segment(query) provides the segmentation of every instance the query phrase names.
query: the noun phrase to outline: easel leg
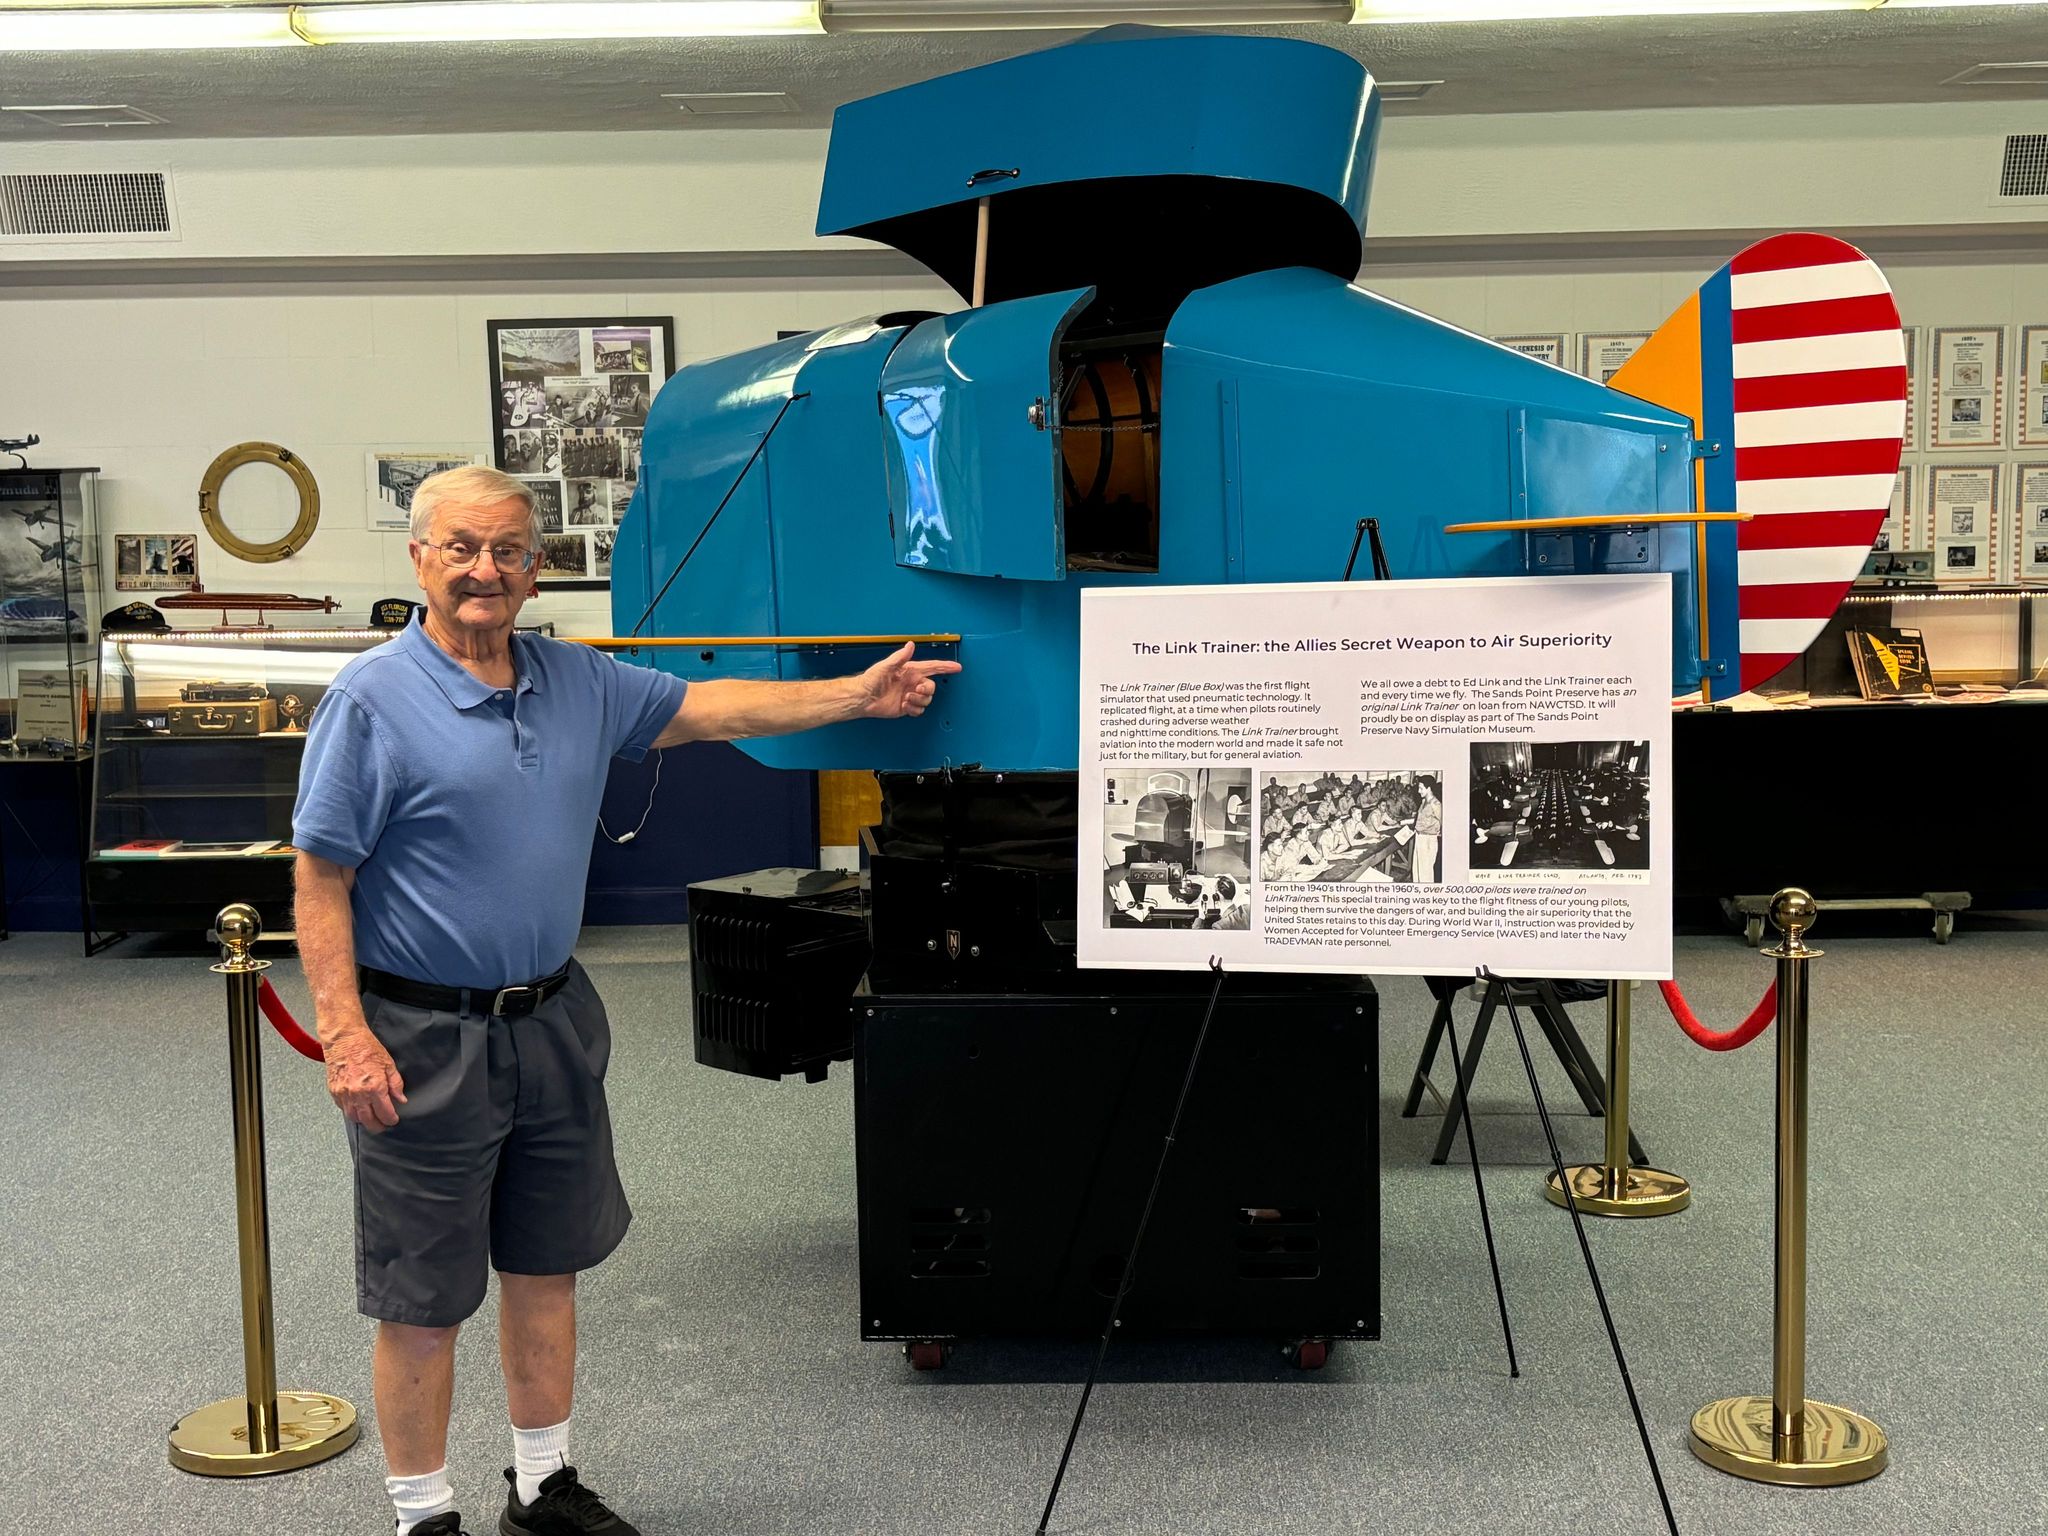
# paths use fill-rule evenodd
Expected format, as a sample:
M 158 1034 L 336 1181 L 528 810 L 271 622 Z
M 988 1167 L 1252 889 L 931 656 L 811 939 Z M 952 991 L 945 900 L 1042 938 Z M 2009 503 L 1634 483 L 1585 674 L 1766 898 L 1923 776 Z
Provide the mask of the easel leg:
M 1655 1452 L 1585 1231 L 1582 1216 L 1571 1192 L 1560 1149 L 1540 1089 L 1528 1043 L 1511 995 L 1507 1002 L 1508 1013 L 1551 1155 L 1557 1180 L 1563 1186 L 1581 1253 L 1647 1460 L 1667 1526 L 1673 1536 L 1677 1536 L 1678 1529 Z
M 1535 983 L 1535 995 L 1530 1004 L 1532 1015 L 1550 1043 L 1588 1114 L 1597 1117 L 1604 1115 L 1604 1093 L 1597 1068 L 1586 1058 L 1574 1046 L 1577 1036 L 1547 980 Z
M 1469 1116 L 1468 1093 L 1472 1075 L 1476 1074 L 1499 997 L 1495 983 L 1489 981 L 1473 1031 L 1472 1047 L 1465 1070 L 1458 1071 L 1454 1094 L 1448 1106 L 1431 1162 L 1439 1166 L 1446 1163 L 1455 1140 L 1460 1119 Z
M 1401 1118 L 1413 1118 L 1417 1113 L 1440 1047 L 1446 1023 L 1452 1012 L 1452 999 L 1447 997 L 1437 1001 L 1430 1028 L 1427 1035 L 1401 1113 Z

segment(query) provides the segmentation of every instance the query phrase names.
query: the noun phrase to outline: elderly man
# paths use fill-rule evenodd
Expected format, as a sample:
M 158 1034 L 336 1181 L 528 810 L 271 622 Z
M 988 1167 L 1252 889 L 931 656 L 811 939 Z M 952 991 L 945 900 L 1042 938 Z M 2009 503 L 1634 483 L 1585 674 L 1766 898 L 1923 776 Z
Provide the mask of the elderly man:
M 691 686 L 657 671 L 618 664 L 593 649 L 513 632 L 539 569 L 540 527 L 528 487 L 492 469 L 469 467 L 427 477 L 413 498 L 410 552 L 427 605 L 410 629 L 345 666 L 322 701 L 308 734 L 295 819 L 298 937 L 327 1059 L 328 1089 L 344 1115 L 355 1169 L 359 1310 L 379 1321 L 373 1355 L 374 1394 L 399 1536 L 460 1536 L 445 1453 L 456 1329 L 484 1300 L 488 1267 L 499 1272 L 499 1345 L 515 1441 L 503 1534 L 638 1536 L 581 1482 L 566 1456 L 574 1378 L 576 1273 L 604 1260 L 623 1238 L 630 1215 L 615 1163 L 603 1084 L 611 1039 L 602 1002 L 573 957 L 592 835 L 610 760 L 687 741 L 776 734 L 842 721 L 920 715 L 955 662 L 913 661 L 908 646 L 856 677 L 796 684 L 717 679 Z

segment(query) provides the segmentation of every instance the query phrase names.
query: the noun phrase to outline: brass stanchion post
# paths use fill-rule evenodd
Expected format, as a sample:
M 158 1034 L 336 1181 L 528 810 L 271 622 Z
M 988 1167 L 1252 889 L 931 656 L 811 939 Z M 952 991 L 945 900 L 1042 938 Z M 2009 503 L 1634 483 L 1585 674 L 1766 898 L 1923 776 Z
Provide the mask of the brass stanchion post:
M 245 1379 L 245 1393 L 193 1411 L 169 1433 L 169 1461 L 183 1470 L 211 1476 L 247 1476 L 291 1470 L 328 1459 L 355 1443 L 359 1430 L 355 1410 L 347 1401 L 322 1393 L 276 1391 L 260 1055 L 258 977 L 269 965 L 248 952 L 262 930 L 257 913 L 245 904 L 226 907 L 215 920 L 223 948 L 223 960 L 210 969 L 226 978 Z
M 1769 916 L 1783 938 L 1765 953 L 1777 959 L 1777 1116 L 1776 1221 L 1772 1395 L 1725 1398 L 1700 1408 L 1691 1420 L 1690 1447 L 1706 1464 L 1744 1479 L 1784 1485 L 1836 1486 L 1873 1478 L 1887 1466 L 1888 1446 L 1882 1430 L 1862 1414 L 1805 1397 L 1806 1213 L 1808 1101 L 1807 1026 L 1808 1022 L 1807 961 L 1824 953 L 1803 942 L 1818 909 L 1807 891 L 1790 887 L 1774 895 Z
M 1681 1211 L 1689 1205 L 1692 1191 L 1684 1177 L 1656 1169 L 1631 1166 L 1629 1112 L 1630 1068 L 1630 983 L 1614 980 L 1607 983 L 1608 1065 L 1605 1117 L 1605 1161 L 1600 1164 L 1575 1165 L 1564 1171 L 1570 1180 L 1571 1200 L 1582 1213 L 1618 1217 L 1654 1216 Z M 1552 1203 L 1561 1207 L 1567 1204 L 1566 1192 L 1555 1171 L 1547 1176 L 1545 1194 Z

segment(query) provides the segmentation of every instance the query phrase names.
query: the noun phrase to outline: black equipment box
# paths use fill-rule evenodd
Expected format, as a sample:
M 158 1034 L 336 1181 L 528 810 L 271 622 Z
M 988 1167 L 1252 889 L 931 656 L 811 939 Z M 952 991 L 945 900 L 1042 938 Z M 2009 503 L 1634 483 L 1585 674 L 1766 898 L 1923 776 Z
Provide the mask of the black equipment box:
M 869 951 L 865 905 L 859 879 L 844 872 L 774 868 L 689 886 L 694 1050 L 700 1064 L 773 1080 L 799 1071 L 811 1082 L 822 1081 L 831 1062 L 851 1057 L 851 1024 L 847 1003 L 866 965 Z
M 232 683 L 216 681 L 191 681 L 181 686 L 180 700 L 187 703 L 216 703 L 260 701 L 270 696 L 266 686 L 259 683 Z
M 1139 973 L 1148 990 L 1059 996 L 923 995 L 855 996 L 855 1107 L 863 1338 L 927 1341 L 1005 1334 L 1099 1335 L 1153 1176 L 1212 981 L 1203 974 Z M 1379 1337 L 1378 997 L 1365 978 L 1227 977 L 1123 1315 L 1126 1328 L 1324 1339 Z
M 864 832 L 872 877 L 874 952 L 869 982 L 877 992 L 1038 992 L 1113 989 L 1117 973 L 1080 974 L 1075 965 L 1077 775 L 1070 773 L 1008 774 L 960 771 L 880 774 L 884 815 L 880 826 Z

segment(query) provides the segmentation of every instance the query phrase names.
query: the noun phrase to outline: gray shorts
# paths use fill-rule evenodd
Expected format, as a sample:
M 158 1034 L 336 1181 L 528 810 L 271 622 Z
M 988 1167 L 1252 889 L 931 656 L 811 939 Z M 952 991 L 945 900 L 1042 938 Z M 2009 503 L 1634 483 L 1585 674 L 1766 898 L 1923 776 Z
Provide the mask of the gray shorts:
M 393 1057 L 408 1096 L 397 1125 L 375 1135 L 347 1125 L 355 1172 L 359 1310 L 370 1317 L 422 1326 L 449 1327 L 472 1315 L 486 1295 L 487 1271 L 547 1275 L 577 1272 L 602 1262 L 622 1240 L 632 1216 L 616 1169 L 604 1082 L 610 1050 L 610 1027 L 601 1001 L 583 969 L 572 960 L 568 983 L 530 1016 L 512 1019 L 425 1009 L 363 993 L 368 1026 Z

